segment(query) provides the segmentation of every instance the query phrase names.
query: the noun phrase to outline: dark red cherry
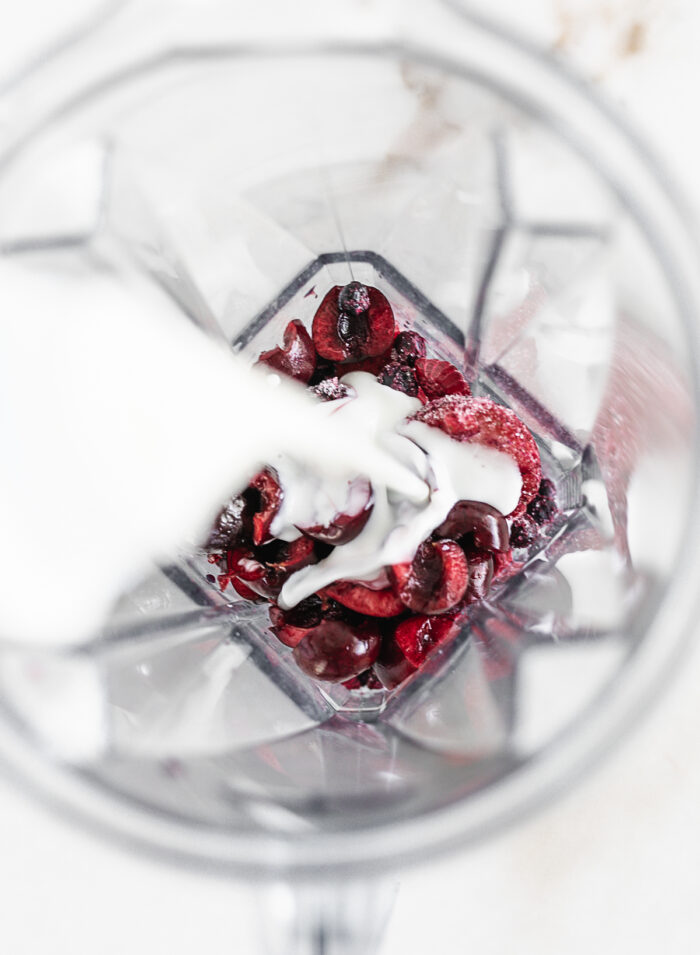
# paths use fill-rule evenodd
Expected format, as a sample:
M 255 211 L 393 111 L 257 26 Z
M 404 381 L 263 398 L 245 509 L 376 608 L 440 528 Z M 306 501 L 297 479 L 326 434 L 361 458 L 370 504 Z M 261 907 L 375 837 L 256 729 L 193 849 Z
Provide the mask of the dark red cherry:
M 374 617 L 386 618 L 398 615 L 404 611 L 404 606 L 401 600 L 391 588 L 372 590 L 358 582 L 338 581 L 324 588 L 323 593 L 349 609 Z
M 408 618 L 397 625 L 394 636 L 395 642 L 410 664 L 416 668 L 421 666 L 430 652 L 449 637 L 458 632 L 459 626 L 453 614 L 445 614 L 440 616 L 429 616 L 421 615 Z
M 393 566 L 391 572 L 396 584 L 398 594 L 405 606 L 417 613 L 430 614 L 442 613 L 459 603 L 466 591 L 468 580 L 468 569 L 467 560 L 461 547 L 453 539 L 452 540 L 426 541 L 420 545 L 412 562 Z
M 394 340 L 392 347 L 392 359 L 401 364 L 413 365 L 417 359 L 425 357 L 426 353 L 426 343 L 424 338 L 416 332 L 404 331 L 398 334 Z
M 378 657 L 374 664 L 373 668 L 376 675 L 386 689 L 392 689 L 404 682 L 411 674 L 415 672 L 416 668 L 407 658 L 396 642 L 395 637 L 391 634 L 384 637 Z
M 380 646 L 380 634 L 378 626 L 370 619 L 358 624 L 349 624 L 339 620 L 325 620 L 319 625 L 308 632 L 293 651 L 295 661 L 302 671 L 317 680 L 331 682 L 342 682 L 350 679 L 371 667 L 377 657 Z
M 252 518 L 253 528 L 253 542 L 258 545 L 271 540 L 270 526 L 281 505 L 283 494 L 280 486 L 270 470 L 266 469 L 257 474 L 251 482 L 251 487 L 258 491 L 260 498 L 260 504 Z
M 392 309 L 386 297 L 376 288 L 363 286 L 358 283 L 350 283 L 350 287 L 332 287 L 322 301 L 313 319 L 312 330 L 313 343 L 319 356 L 337 362 L 351 362 L 379 355 L 390 347 L 394 338 L 395 326 Z
M 306 384 L 313 374 L 316 363 L 316 354 L 312 340 L 304 325 L 299 320 L 292 320 L 286 327 L 283 338 L 283 347 L 278 347 L 262 353 L 257 362 L 271 368 L 280 373 L 296 379 Z
M 488 594 L 494 574 L 494 561 L 491 553 L 485 552 L 476 552 L 468 554 L 469 580 L 465 595 L 465 602 L 469 604 L 484 598 Z
M 478 549 L 493 551 L 506 551 L 509 546 L 509 530 L 506 520 L 497 509 L 485 503 L 477 501 L 458 501 L 452 508 L 444 522 L 436 530 L 436 534 L 441 537 L 456 539 L 469 535 L 470 540 L 465 543 Z
M 416 397 L 418 393 L 418 386 L 414 370 L 408 365 L 399 364 L 398 362 L 391 362 L 384 367 L 377 377 L 379 382 L 384 385 L 390 387 L 411 397 Z

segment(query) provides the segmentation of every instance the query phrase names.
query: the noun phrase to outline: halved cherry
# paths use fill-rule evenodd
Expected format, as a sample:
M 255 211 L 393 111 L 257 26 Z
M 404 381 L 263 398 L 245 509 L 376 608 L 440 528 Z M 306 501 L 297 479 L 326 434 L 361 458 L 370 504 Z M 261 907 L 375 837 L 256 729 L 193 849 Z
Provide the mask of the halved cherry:
M 250 589 L 271 600 L 276 599 L 289 576 L 293 572 L 318 561 L 315 543 L 309 538 L 301 537 L 291 542 L 275 540 L 252 551 L 240 553 L 231 569 L 239 579 L 243 580 Z
M 391 587 L 375 591 L 358 582 L 344 581 L 337 581 L 323 589 L 323 594 L 334 599 L 341 604 L 351 610 L 374 617 L 386 618 L 398 615 L 404 611 L 404 604 Z
M 269 609 L 271 624 L 270 630 L 286 645 L 292 648 L 296 646 L 311 629 L 319 624 L 323 618 L 323 607 L 321 599 L 316 595 L 311 595 L 289 610 L 285 611 L 273 604 Z
M 351 283 L 346 287 L 335 286 L 326 294 L 314 316 L 312 327 L 313 342 L 319 356 L 338 362 L 356 361 L 381 354 L 391 346 L 395 332 L 395 326 L 393 312 L 386 297 L 376 288 L 364 286 L 359 283 Z
M 283 494 L 281 487 L 269 469 L 263 469 L 251 482 L 251 487 L 258 491 L 261 500 L 252 519 L 253 527 L 253 541 L 257 546 L 272 539 L 270 532 L 270 526 L 281 505 Z
M 453 394 L 465 396 L 471 395 L 471 390 L 466 380 L 459 370 L 450 362 L 434 359 L 419 358 L 415 363 L 417 382 L 430 400 Z
M 380 646 L 380 632 L 376 623 L 369 619 L 356 624 L 351 624 L 338 620 L 325 620 L 308 632 L 293 651 L 295 661 L 302 671 L 317 680 L 332 682 L 342 682 L 360 674 L 371 666 L 377 657 Z
M 506 551 L 509 546 L 509 531 L 507 523 L 500 511 L 485 503 L 477 501 L 458 501 L 452 508 L 444 522 L 436 530 L 436 534 L 441 537 L 456 539 L 469 535 L 468 545 L 482 550 L 493 551 Z
M 458 543 L 452 540 L 424 541 L 419 547 L 411 563 L 393 565 L 391 572 L 396 584 L 398 594 L 405 606 L 417 613 L 428 614 L 439 614 L 455 606 L 463 597 L 467 587 L 469 574 L 466 556 Z
M 266 365 L 280 373 L 296 379 L 304 383 L 308 382 L 314 371 L 316 363 L 316 352 L 310 335 L 300 320 L 291 320 L 286 328 L 283 337 L 283 346 L 266 351 L 259 356 L 258 363 Z
M 230 578 L 231 585 L 240 596 L 249 601 L 258 603 L 266 600 L 267 599 L 250 588 L 235 576 Z
M 257 494 L 249 488 L 241 494 L 234 497 L 221 509 L 214 522 L 205 546 L 206 550 L 225 550 L 251 539 L 252 531 L 252 517 L 256 506 Z
M 510 455 L 517 462 L 522 478 L 522 487 L 519 501 L 510 516 L 516 517 L 524 512 L 528 503 L 538 492 L 541 476 L 541 466 L 538 448 L 529 430 L 512 411 L 486 398 L 476 398 L 457 395 L 450 395 L 431 401 L 414 415 L 415 419 L 437 428 L 459 441 L 475 441 L 485 446 L 494 448 Z
M 296 525 L 304 534 L 321 542 L 334 546 L 348 543 L 360 534 L 367 522 L 374 506 L 373 494 L 371 484 L 366 478 L 360 477 L 350 483 L 346 503 L 347 511 L 337 513 L 327 525 Z
M 445 614 L 440 616 L 430 616 L 420 615 L 411 617 L 398 624 L 395 631 L 394 638 L 397 645 L 411 666 L 417 668 L 421 666 L 430 652 L 437 646 L 459 630 L 459 625 L 456 621 L 454 614 Z

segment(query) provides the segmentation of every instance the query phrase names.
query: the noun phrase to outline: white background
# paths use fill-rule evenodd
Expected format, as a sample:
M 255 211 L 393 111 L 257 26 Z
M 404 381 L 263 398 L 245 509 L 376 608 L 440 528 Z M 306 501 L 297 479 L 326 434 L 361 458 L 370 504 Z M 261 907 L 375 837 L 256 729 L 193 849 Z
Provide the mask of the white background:
M 479 848 L 405 875 L 381 955 L 410 955 L 426 951 L 488 955 L 605 955 L 619 953 L 683 955 L 700 951 L 700 654 L 693 652 L 663 700 L 605 764 L 551 808 Z M 0 951 L 18 955 L 115 955 L 125 953 L 255 953 L 255 913 L 247 890 L 230 882 L 160 866 L 96 841 L 56 819 L 5 783 L 0 783 Z M 700 6 L 695 0 L 484 0 L 484 6 L 569 58 L 628 113 L 653 142 L 698 208 L 700 200 L 698 117 Z M 0 75 L 6 75 L 56 31 L 95 6 L 94 0 L 22 0 L 20 6 L 5 0 L 0 7 Z

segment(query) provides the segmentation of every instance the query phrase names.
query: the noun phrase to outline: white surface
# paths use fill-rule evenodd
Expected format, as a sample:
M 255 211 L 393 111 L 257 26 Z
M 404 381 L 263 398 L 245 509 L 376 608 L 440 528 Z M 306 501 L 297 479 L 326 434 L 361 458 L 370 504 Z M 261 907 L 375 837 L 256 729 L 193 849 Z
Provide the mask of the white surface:
M 696 740 L 700 719 L 700 653 L 686 659 L 677 680 L 651 716 L 611 758 L 556 805 L 478 849 L 405 876 L 381 955 L 412 955 L 424 952 L 494 955 L 614 955 L 618 953 L 692 955 L 700 950 L 700 748 Z M 0 788 L 0 890 L 4 901 L 0 931 L 2 950 L 15 955 L 103 955 L 255 953 L 254 912 L 244 888 L 182 871 L 166 869 L 103 844 L 57 820 L 4 783 Z M 700 187 L 693 182 L 700 157 L 700 140 L 696 131 L 700 3 L 685 0 L 481 0 L 549 43 L 556 42 L 627 106 L 640 127 L 646 128 L 700 205 Z M 0 12 L 0 63 L 8 49 L 16 62 L 19 37 L 30 47 L 36 40 L 36 24 L 54 25 L 74 7 L 88 8 L 87 1 L 57 4 L 47 0 L 25 0 L 21 6 L 5 4 Z M 636 45 L 642 37 L 641 51 L 621 56 L 620 51 Z

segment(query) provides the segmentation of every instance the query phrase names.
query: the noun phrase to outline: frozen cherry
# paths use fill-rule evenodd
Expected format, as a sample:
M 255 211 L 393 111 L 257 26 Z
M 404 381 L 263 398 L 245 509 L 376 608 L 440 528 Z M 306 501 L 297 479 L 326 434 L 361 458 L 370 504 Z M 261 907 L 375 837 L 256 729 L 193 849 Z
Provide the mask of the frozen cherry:
M 537 525 L 533 519 L 527 513 L 515 519 L 512 524 L 510 532 L 510 543 L 513 548 L 520 549 L 529 547 L 539 536 L 539 530 Z
M 405 606 L 417 613 L 430 614 L 441 613 L 456 605 L 464 596 L 468 582 L 468 566 L 464 551 L 455 541 L 449 540 L 434 541 L 425 541 L 420 545 L 412 562 L 392 566 L 392 574 L 396 583 L 398 594 Z
M 437 428 L 459 441 L 474 441 L 485 446 L 494 448 L 510 455 L 517 462 L 522 478 L 522 489 L 518 504 L 510 516 L 516 517 L 524 512 L 528 503 L 537 493 L 541 479 L 541 468 L 538 448 L 529 430 L 512 411 L 486 398 L 476 398 L 457 395 L 449 395 L 431 401 L 414 415 L 415 419 Z
M 509 546 L 509 532 L 507 522 L 499 511 L 486 503 L 475 501 L 459 501 L 453 506 L 444 522 L 436 530 L 437 536 L 457 539 L 469 535 L 469 540 L 461 543 L 480 549 L 491 551 L 506 551 Z
M 295 647 L 313 627 L 317 626 L 323 618 L 323 608 L 321 599 L 316 595 L 312 595 L 289 610 L 285 611 L 273 604 L 269 609 L 271 624 L 270 630 L 276 635 L 281 642 L 290 647 Z
M 296 379 L 304 383 L 308 382 L 314 371 L 316 363 L 316 354 L 312 340 L 304 325 L 299 320 L 293 320 L 287 325 L 283 337 L 283 346 L 263 352 L 258 359 L 258 363 L 266 365 L 283 374 Z
M 438 645 L 454 634 L 458 632 L 460 626 L 456 623 L 454 615 L 445 614 L 441 616 L 434 617 L 421 615 L 412 617 L 398 624 L 395 631 L 394 638 L 397 645 L 412 667 L 417 668 L 421 666 L 430 652 Z
M 465 595 L 465 599 L 468 604 L 484 598 L 488 594 L 494 574 L 494 562 L 492 554 L 487 552 L 473 552 L 468 555 L 469 581 Z
M 324 620 L 321 624 L 309 631 L 293 651 L 295 661 L 302 671 L 318 680 L 332 682 L 343 682 L 361 673 L 372 665 L 377 657 L 380 646 L 380 633 L 376 624 L 370 620 L 357 624 L 349 624 L 339 620 Z
M 323 617 L 323 604 L 321 599 L 318 595 L 314 594 L 302 600 L 292 608 L 284 611 L 277 607 L 270 607 L 270 615 L 272 622 L 276 625 L 289 625 L 305 629 L 310 629 L 319 624 Z
M 378 376 L 378 381 L 382 384 L 401 392 L 411 397 L 417 396 L 418 390 L 418 386 L 415 372 L 410 366 L 392 362 L 384 367 Z
M 230 580 L 232 586 L 237 593 L 246 600 L 253 602 L 264 602 L 266 598 L 257 593 L 236 577 L 231 577 Z
M 360 315 L 365 312 L 370 308 L 370 296 L 368 288 L 359 282 L 353 281 L 342 288 L 338 296 L 338 306 L 341 312 L 345 312 L 349 315 Z
M 374 591 L 358 582 L 344 581 L 337 581 L 324 589 L 323 593 L 349 609 L 368 616 L 384 618 L 395 616 L 404 611 L 404 604 L 391 587 Z
M 312 327 L 313 342 L 319 356 L 341 363 L 357 361 L 381 354 L 390 348 L 394 336 L 395 326 L 393 313 L 387 298 L 376 288 L 361 286 L 367 297 L 356 288 L 344 297 L 345 288 L 335 286 L 326 294 L 314 316 Z M 352 310 L 367 302 L 367 307 L 362 311 L 341 309 L 339 301 L 347 299 Z M 350 283 L 353 287 L 359 283 Z
M 556 503 L 550 498 L 537 496 L 527 504 L 527 513 L 537 524 L 542 525 L 546 524 L 552 521 L 557 512 L 557 508 Z
M 425 339 L 416 332 L 405 331 L 399 333 L 394 340 L 392 348 L 392 359 L 401 364 L 413 365 L 417 359 L 423 358 L 426 354 L 426 346 Z
M 265 469 L 258 474 L 251 482 L 251 486 L 260 493 L 260 504 L 252 519 L 253 527 L 253 543 L 261 544 L 271 539 L 270 526 L 281 504 L 283 495 L 277 480 L 269 470 Z
M 466 380 L 456 367 L 449 362 L 440 360 L 420 358 L 415 364 L 417 379 L 419 385 L 429 400 L 435 399 L 448 395 L 459 395 L 468 396 L 472 393 Z
M 250 491 L 237 496 L 230 500 L 218 514 L 206 543 L 206 549 L 221 550 L 226 550 L 249 538 L 252 533 L 252 516 L 255 506 L 256 494 L 251 495 Z

